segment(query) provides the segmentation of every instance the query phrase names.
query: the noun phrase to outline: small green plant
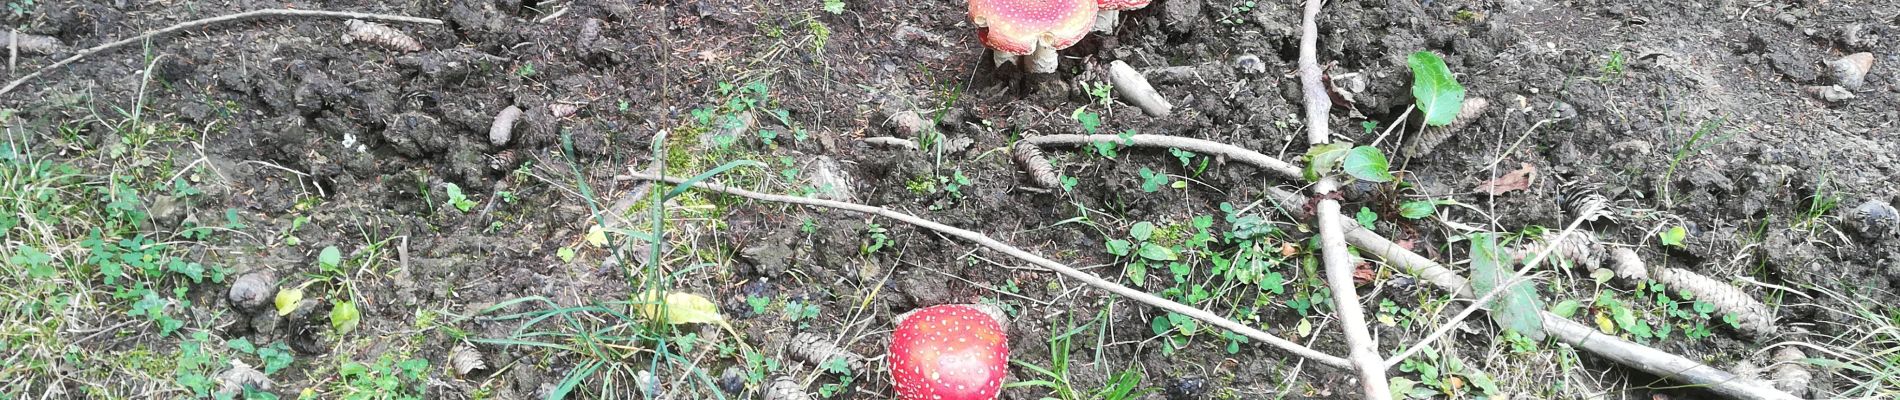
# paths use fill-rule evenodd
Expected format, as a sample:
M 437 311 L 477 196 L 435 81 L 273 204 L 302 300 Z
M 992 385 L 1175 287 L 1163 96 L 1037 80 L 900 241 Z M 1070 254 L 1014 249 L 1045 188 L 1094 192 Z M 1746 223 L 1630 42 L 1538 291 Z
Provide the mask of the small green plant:
M 525 78 L 530 77 L 536 74 L 535 66 L 531 63 L 524 63 L 514 72 L 520 77 Z
M 465 213 L 470 211 L 477 203 L 467 198 L 460 187 L 453 183 L 444 182 L 444 189 L 448 198 L 448 205 Z
M 1664 194 L 1664 204 L 1673 206 L 1671 186 L 1674 173 L 1683 161 L 1694 155 L 1723 143 L 1733 135 L 1731 134 L 1713 138 L 1708 143 L 1703 143 L 1704 138 L 1709 138 L 1711 134 L 1719 131 L 1726 122 L 1725 118 L 1715 118 L 1703 122 L 1690 136 L 1683 145 L 1674 152 L 1668 167 L 1658 184 Z
M 1152 193 L 1158 191 L 1161 187 L 1169 182 L 1169 178 L 1166 174 L 1156 172 L 1146 167 L 1142 167 L 1138 172 L 1142 180 L 1141 189 L 1145 192 Z
M 1329 174 L 1336 168 L 1341 168 L 1349 175 L 1357 179 L 1373 182 L 1389 182 L 1395 179 L 1389 170 L 1389 162 L 1378 149 L 1370 146 L 1354 146 L 1350 143 L 1331 143 L 1310 148 L 1304 157 L 1308 162 L 1303 173 L 1308 180 L 1317 181 Z
M 1389 389 L 1398 399 L 1427 399 L 1448 396 L 1452 398 L 1464 398 L 1479 395 L 1486 397 L 1496 396 L 1499 392 L 1496 382 L 1491 376 L 1482 371 L 1467 367 L 1457 357 L 1442 357 L 1430 346 L 1425 346 L 1420 352 L 1424 359 L 1416 357 L 1408 358 L 1400 364 L 1400 372 L 1419 374 L 1417 380 L 1402 376 L 1389 377 Z
M 869 223 L 866 231 L 867 239 L 865 243 L 861 245 L 861 254 L 866 255 L 871 255 L 893 243 L 887 234 L 887 229 L 875 223 Z
M 1622 51 L 1611 51 L 1607 57 L 1603 65 L 1599 67 L 1604 79 L 1615 79 L 1623 77 L 1625 71 L 1626 57 Z
M 15 0 L 13 1 L 9 1 L 7 5 L 8 10 L 16 17 L 23 16 L 33 11 L 35 0 Z
M 1668 229 L 1658 233 L 1659 239 L 1662 245 L 1679 248 L 1683 247 L 1683 241 L 1686 237 L 1687 233 L 1686 229 L 1680 225 L 1672 226 Z
M 394 400 L 419 400 L 426 397 L 427 377 L 430 363 L 427 359 L 411 358 L 397 361 L 398 355 L 386 352 L 372 364 L 354 361 L 346 362 L 337 368 L 338 376 L 335 393 L 340 393 L 342 399 L 355 400 L 389 399 Z
M 1422 112 L 1426 125 L 1437 126 L 1449 125 L 1461 111 L 1466 92 L 1464 87 L 1459 84 L 1443 60 L 1437 54 L 1427 51 L 1420 51 L 1408 56 L 1408 65 L 1414 76 L 1413 87 L 1416 108 Z
M 1085 82 L 1084 86 L 1087 92 L 1096 104 L 1105 106 L 1110 105 L 1113 101 L 1113 87 L 1112 83 L 1106 82 Z
M 1230 14 L 1220 19 L 1220 23 L 1231 25 L 1239 25 L 1247 22 L 1246 17 L 1257 7 L 1257 3 L 1251 0 L 1247 0 L 1236 3 L 1229 8 Z
M 845 11 L 846 6 L 843 0 L 823 0 L 822 6 L 823 10 L 832 14 L 840 14 Z

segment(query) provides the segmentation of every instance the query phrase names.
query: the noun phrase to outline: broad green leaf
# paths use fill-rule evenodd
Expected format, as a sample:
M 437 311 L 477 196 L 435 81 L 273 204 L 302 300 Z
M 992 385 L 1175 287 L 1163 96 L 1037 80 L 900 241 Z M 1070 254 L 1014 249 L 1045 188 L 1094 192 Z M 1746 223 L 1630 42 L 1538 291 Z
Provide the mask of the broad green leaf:
M 1370 146 L 1359 146 L 1349 150 L 1344 159 L 1344 169 L 1346 173 L 1358 179 L 1373 182 L 1389 182 L 1395 178 L 1390 174 L 1388 160 L 1382 155 L 1378 149 Z
M 1118 256 L 1124 256 L 1128 255 L 1133 243 L 1126 240 L 1114 239 L 1106 242 L 1107 250 L 1110 254 Z
M 1340 160 L 1351 147 L 1349 143 L 1330 143 L 1309 149 L 1305 156 L 1307 164 L 1303 172 L 1304 177 L 1310 181 L 1318 181 L 1321 176 L 1332 172 Z
M 296 310 L 298 304 L 303 298 L 303 292 L 301 288 L 285 288 L 278 291 L 275 296 L 274 300 L 274 304 L 279 316 L 286 316 Z
M 1481 392 L 1489 396 L 1494 396 L 1498 393 L 1499 389 L 1494 379 L 1486 373 L 1479 371 L 1473 371 L 1465 375 L 1471 384 L 1479 388 Z
M 1145 286 L 1145 282 L 1147 275 L 1147 268 L 1145 263 L 1138 261 L 1125 265 L 1124 272 L 1127 278 L 1138 287 Z
M 1154 224 L 1144 221 L 1143 222 L 1139 222 L 1132 226 L 1130 231 L 1131 237 L 1138 241 L 1146 241 L 1150 239 L 1155 229 Z
M 643 304 L 636 307 L 642 315 L 650 319 L 661 319 L 670 324 L 705 323 L 725 323 L 715 303 L 703 296 L 681 292 L 670 292 L 665 294 L 663 299 L 658 291 L 650 291 L 638 297 Z
M 559 258 L 564 262 L 571 262 L 574 257 L 576 257 L 576 251 L 569 247 L 564 246 L 557 249 L 557 257 Z
M 1574 316 L 1581 306 L 1581 303 L 1573 299 L 1571 300 L 1565 300 L 1556 304 L 1551 308 L 1551 312 L 1556 315 L 1567 318 Z
M 1405 218 L 1410 219 L 1421 219 L 1436 214 L 1436 207 L 1440 202 L 1436 200 L 1424 200 L 1402 203 L 1400 206 L 1400 215 Z
M 358 325 L 360 321 L 360 312 L 350 301 L 335 301 L 330 314 L 330 321 L 333 329 L 337 335 L 344 335 L 354 330 Z
M 1427 124 L 1435 126 L 1450 125 L 1461 110 L 1465 96 L 1465 88 L 1458 83 L 1443 60 L 1433 52 L 1421 51 L 1408 56 L 1408 65 L 1414 74 L 1413 93 L 1417 107 L 1422 113 Z
M 1139 255 L 1144 258 L 1157 261 L 1174 261 L 1178 259 L 1177 254 L 1170 248 L 1152 243 L 1143 243 L 1139 250 Z
M 1517 282 L 1490 301 L 1490 315 L 1494 322 L 1507 329 L 1516 331 L 1528 338 L 1540 341 L 1545 338 L 1540 312 L 1543 307 L 1534 287 L 1528 282 Z M 1475 234 L 1471 239 L 1471 282 L 1475 293 L 1484 294 L 1508 282 L 1513 272 L 1502 258 L 1498 248 L 1496 234 Z
M 1682 247 L 1686 234 L 1685 228 L 1681 226 L 1673 226 L 1669 229 L 1659 233 L 1660 240 L 1663 245 L 1677 247 Z
M 327 246 L 319 252 L 318 261 L 321 267 L 325 269 L 333 269 L 341 265 L 341 257 L 340 250 L 334 246 Z

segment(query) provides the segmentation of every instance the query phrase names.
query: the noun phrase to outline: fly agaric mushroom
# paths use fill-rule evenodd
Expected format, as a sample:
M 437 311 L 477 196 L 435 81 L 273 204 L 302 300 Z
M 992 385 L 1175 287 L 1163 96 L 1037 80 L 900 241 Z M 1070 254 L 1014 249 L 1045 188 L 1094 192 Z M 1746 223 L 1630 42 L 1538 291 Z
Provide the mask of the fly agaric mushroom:
M 992 315 L 970 305 L 941 305 L 920 309 L 899 318 L 890 349 L 891 372 L 900 400 L 992 400 L 998 395 L 1006 372 L 1008 351 L 1005 329 Z
M 1115 26 L 1118 22 L 1120 11 L 1130 11 L 1143 8 L 1150 4 L 1150 0 L 1098 0 L 1099 11 L 1093 26 L 1094 31 L 1107 33 L 1113 31 Z
M 984 44 L 994 50 L 995 62 L 999 66 L 1020 56 L 1026 56 L 1022 63 L 1029 73 L 1053 73 L 1058 61 L 1056 51 L 1073 45 L 1089 32 L 1099 6 L 1095 0 L 969 0 L 969 15 L 974 25 L 979 27 L 979 34 Z

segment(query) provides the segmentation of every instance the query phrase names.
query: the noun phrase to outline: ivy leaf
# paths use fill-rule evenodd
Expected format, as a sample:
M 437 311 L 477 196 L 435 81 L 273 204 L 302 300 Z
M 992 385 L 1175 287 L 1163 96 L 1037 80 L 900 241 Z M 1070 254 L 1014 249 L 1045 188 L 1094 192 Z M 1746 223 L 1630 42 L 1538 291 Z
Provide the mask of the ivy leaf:
M 1437 55 L 1428 51 L 1421 51 L 1408 56 L 1408 65 L 1413 73 L 1413 93 L 1417 107 L 1422 112 L 1428 125 L 1439 126 L 1450 125 L 1461 110 L 1465 96 L 1465 88 L 1458 83 L 1443 60 Z
M 665 321 L 670 324 L 705 323 L 725 323 L 716 304 L 705 297 L 690 293 L 676 292 L 665 293 L 663 301 L 660 291 L 650 291 L 637 297 L 643 304 L 635 307 L 646 318 Z
M 1143 243 L 1139 250 L 1139 255 L 1143 258 L 1158 261 L 1174 261 L 1178 259 L 1177 254 L 1170 248 L 1152 243 Z
M 1309 149 L 1305 156 L 1307 164 L 1303 172 L 1304 177 L 1310 181 L 1318 181 L 1322 175 L 1332 172 L 1341 158 L 1345 157 L 1347 151 L 1351 148 L 1349 143 L 1330 143 Z
M 1490 302 L 1490 317 L 1501 326 L 1537 341 L 1544 340 L 1545 334 L 1540 311 L 1543 307 L 1534 287 L 1528 282 L 1517 282 L 1506 289 Z M 1478 234 L 1471 238 L 1471 282 L 1475 293 L 1488 293 L 1506 282 L 1512 275 L 1508 263 L 1504 262 L 1497 246 L 1497 237 L 1493 234 Z
M 1389 162 L 1378 149 L 1370 146 L 1358 146 L 1348 151 L 1344 158 L 1344 168 L 1346 173 L 1358 179 L 1373 182 L 1388 182 L 1394 179 L 1389 170 Z
M 360 322 L 360 311 L 350 301 L 335 301 L 330 314 L 330 321 L 333 329 L 337 335 L 344 335 L 354 330 Z

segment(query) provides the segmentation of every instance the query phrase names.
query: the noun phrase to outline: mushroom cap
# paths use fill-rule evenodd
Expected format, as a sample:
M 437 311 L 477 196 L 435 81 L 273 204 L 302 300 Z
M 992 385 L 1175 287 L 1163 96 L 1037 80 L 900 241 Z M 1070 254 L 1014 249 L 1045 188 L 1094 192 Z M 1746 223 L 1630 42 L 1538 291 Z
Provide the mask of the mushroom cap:
M 1013 54 L 1026 55 L 1035 50 L 1039 45 L 1059 50 L 1073 45 L 1090 31 L 1099 5 L 1093 0 L 969 0 L 969 15 L 973 23 L 981 29 L 979 33 L 985 45 L 995 50 Z
M 1151 0 L 1098 0 L 1099 9 L 1106 10 L 1131 10 L 1143 8 L 1150 4 Z
M 916 311 L 898 323 L 890 348 L 891 372 L 899 398 L 903 400 L 991 400 L 997 396 L 1007 372 L 1008 349 L 1006 335 L 994 318 L 973 307 L 962 305 L 939 305 Z

